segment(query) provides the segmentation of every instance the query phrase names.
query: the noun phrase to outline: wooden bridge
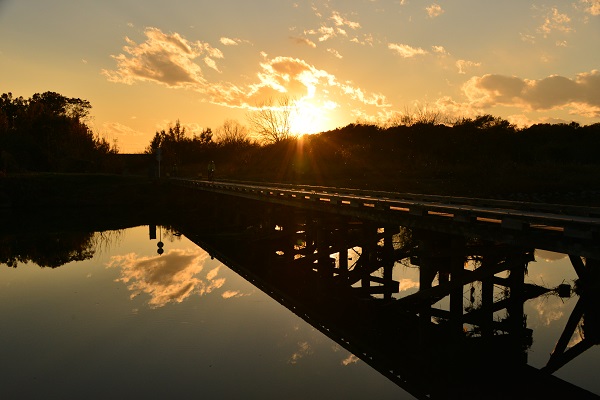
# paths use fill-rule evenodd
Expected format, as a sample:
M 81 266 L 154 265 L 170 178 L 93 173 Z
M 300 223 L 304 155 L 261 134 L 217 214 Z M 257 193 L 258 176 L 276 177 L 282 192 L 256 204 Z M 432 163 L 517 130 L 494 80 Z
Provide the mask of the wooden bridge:
M 172 183 L 203 191 L 241 197 L 248 199 L 358 217 L 365 220 L 447 233 L 499 239 L 507 243 L 526 245 L 534 244 L 537 248 L 600 259 L 600 207 L 593 207 L 473 198 L 402 193 L 318 186 L 296 185 L 273 183 L 209 181 L 177 178 L 171 178 Z
M 572 253 L 571 260 L 579 276 L 576 305 L 545 367 L 538 369 L 528 364 L 528 351 L 533 342 L 533 329 L 526 326 L 525 302 L 542 296 L 574 297 L 576 291 L 566 284 L 555 287 L 543 287 L 525 282 L 528 263 L 535 260 L 533 247 L 480 240 L 421 229 L 410 229 L 410 235 L 395 221 L 377 222 L 335 215 L 333 210 L 370 211 L 370 206 L 338 206 L 319 199 L 330 197 L 345 201 L 375 202 L 374 198 L 349 194 L 327 195 L 297 188 L 279 188 L 237 183 L 197 184 L 193 181 L 177 181 L 182 184 L 225 194 L 235 193 L 264 202 L 240 204 L 235 197 L 217 196 L 204 213 L 185 215 L 172 225 L 176 230 L 310 324 L 418 399 L 503 398 L 562 398 L 595 399 L 599 396 L 556 377 L 553 373 L 600 341 L 596 332 L 600 263 L 595 259 L 583 259 Z M 408 260 L 412 267 L 418 267 L 418 291 L 401 290 L 400 283 L 407 269 L 395 267 Z M 282 203 L 281 190 L 302 197 L 297 208 L 271 207 L 270 202 Z M 572 346 L 569 340 L 585 319 L 580 331 L 584 340 Z M 331 213 L 311 212 L 312 205 L 325 208 Z M 413 217 L 427 219 L 426 214 Z

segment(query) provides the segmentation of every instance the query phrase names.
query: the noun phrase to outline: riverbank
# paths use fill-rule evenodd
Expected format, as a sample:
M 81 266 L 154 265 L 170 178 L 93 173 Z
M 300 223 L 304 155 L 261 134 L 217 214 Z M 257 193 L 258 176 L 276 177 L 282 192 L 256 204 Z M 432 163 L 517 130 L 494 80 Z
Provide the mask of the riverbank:
M 174 214 L 179 214 L 183 211 L 190 211 L 203 204 L 196 199 L 186 195 L 181 188 L 170 185 L 166 181 L 152 180 L 147 177 L 105 174 L 17 174 L 0 177 L 0 216 L 6 229 L 12 232 L 35 230 L 39 228 L 56 229 L 74 229 L 82 226 L 99 231 L 151 224 L 168 224 Z
M 190 196 L 186 189 L 169 184 L 169 179 L 153 179 L 143 176 L 108 174 L 66 174 L 38 173 L 36 174 L 11 174 L 0 177 L 0 210 L 39 209 L 51 208 L 57 210 L 69 210 L 87 208 L 101 208 L 128 213 L 163 213 L 176 210 L 201 206 L 197 196 Z M 405 176 L 393 182 L 371 179 L 367 185 L 356 179 L 350 179 L 332 182 L 309 182 L 323 185 L 404 192 L 410 193 L 489 198 L 523 201 L 591 206 L 600 206 L 600 190 L 580 189 L 576 186 L 561 185 L 557 182 L 553 185 L 510 186 L 498 184 L 495 191 L 485 190 L 478 190 L 464 183 L 451 185 L 448 179 L 436 179 L 409 181 Z M 486 181 L 485 187 L 489 188 L 491 183 Z

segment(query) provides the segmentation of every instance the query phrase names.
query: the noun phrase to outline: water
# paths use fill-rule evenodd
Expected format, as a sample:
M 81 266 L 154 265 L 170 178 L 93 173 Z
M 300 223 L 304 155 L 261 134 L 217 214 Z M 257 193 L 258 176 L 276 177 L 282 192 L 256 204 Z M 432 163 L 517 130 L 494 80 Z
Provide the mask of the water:
M 32 262 L 18 262 L 16 268 L 0 265 L 0 361 L 0 399 L 38 399 L 42 398 L 85 399 L 155 398 L 266 399 L 342 398 L 347 399 L 415 399 L 410 394 L 240 276 L 183 235 L 172 235 L 163 227 L 157 227 L 157 237 L 151 240 L 149 226 L 139 226 L 94 234 L 89 241 L 94 249 L 92 258 L 67 263 L 53 268 L 42 268 Z M 577 295 L 566 299 L 550 293 L 527 301 L 524 307 L 528 328 L 533 329 L 533 343 L 527 354 L 529 364 L 537 368 L 545 365 L 577 302 Z M 565 254 L 536 250 L 534 262 L 529 263 L 526 282 L 551 287 L 564 283 L 572 285 L 577 277 Z M 554 376 L 600 395 L 600 380 L 597 372 L 600 365 L 600 354 L 597 346 L 593 346 L 559 369 Z M 401 283 L 398 298 L 417 291 L 419 276 L 417 267 L 395 263 L 393 278 Z M 164 243 L 163 254 L 157 254 L 158 242 Z M 61 248 L 60 240 L 55 239 L 50 248 Z M 576 334 L 571 340 L 570 346 L 582 339 Z
M 26 399 L 59 398 L 63 399 L 174 398 L 255 399 L 360 398 L 396 399 L 411 398 L 404 391 L 216 260 L 184 237 L 163 238 L 165 253 L 157 255 L 157 240 L 150 240 L 147 225 L 116 232 L 104 232 L 112 239 L 89 260 L 72 262 L 53 269 L 40 267 L 31 263 L 19 263 L 17 268 L 0 267 L 0 315 L 2 322 L 0 333 L 0 399 Z

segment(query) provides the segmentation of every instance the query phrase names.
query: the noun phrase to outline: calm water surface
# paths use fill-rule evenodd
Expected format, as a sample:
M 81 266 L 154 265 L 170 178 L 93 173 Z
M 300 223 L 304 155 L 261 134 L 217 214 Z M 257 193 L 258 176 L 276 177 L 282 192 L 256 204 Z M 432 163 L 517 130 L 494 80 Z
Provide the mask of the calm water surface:
M 314 398 L 412 398 L 401 389 L 242 278 L 184 237 L 164 239 L 164 254 L 157 255 L 157 240 L 149 240 L 149 232 L 147 226 L 104 234 L 111 237 L 91 260 L 69 263 L 55 269 L 41 268 L 34 264 L 19 264 L 17 268 L 0 267 L 0 315 L 2 322 L 0 333 L 0 399 L 18 399 L 215 398 L 299 399 Z
M 68 263 L 54 269 L 21 263 L 15 269 L 0 264 L 0 343 L 0 399 L 35 399 L 50 398 L 73 399 L 165 398 L 266 399 L 414 399 L 409 394 L 232 271 L 183 236 L 162 236 L 150 241 L 148 225 L 119 231 L 103 232 L 101 244 L 92 259 Z M 529 363 L 539 369 L 544 366 L 577 300 L 550 295 L 526 301 L 527 326 L 533 330 L 533 344 L 528 355 Z M 536 251 L 536 261 L 529 264 L 527 282 L 553 287 L 561 283 L 571 283 L 577 278 L 568 258 L 561 254 Z M 555 372 L 555 376 L 600 395 L 600 354 L 596 345 Z M 416 291 L 418 269 L 396 265 L 393 278 L 401 282 L 401 296 Z M 162 239 L 165 253 L 157 255 L 157 244 Z

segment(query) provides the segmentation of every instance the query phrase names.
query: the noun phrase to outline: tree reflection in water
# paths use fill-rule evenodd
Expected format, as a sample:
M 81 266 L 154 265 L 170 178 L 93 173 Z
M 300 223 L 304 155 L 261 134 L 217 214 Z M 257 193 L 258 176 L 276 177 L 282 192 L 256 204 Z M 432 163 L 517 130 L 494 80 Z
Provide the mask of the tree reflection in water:
M 222 286 L 217 269 L 203 271 L 203 263 L 208 256 L 218 259 L 350 352 L 349 363 L 358 357 L 417 398 L 504 398 L 570 396 L 577 398 L 599 398 L 588 392 L 551 375 L 598 342 L 597 261 L 571 255 L 571 261 L 579 276 L 575 288 L 564 284 L 550 287 L 526 282 L 529 263 L 535 260 L 535 249 L 475 238 L 452 236 L 424 230 L 374 224 L 369 222 L 282 208 L 255 208 L 250 211 L 215 207 L 199 220 L 193 218 L 175 219 L 163 227 L 166 238 L 174 239 L 181 233 L 207 252 L 169 252 L 153 257 L 121 256 L 112 260 L 112 266 L 120 268 L 119 281 L 127 285 L 132 297 L 142 293 L 150 296 L 149 306 L 160 307 L 168 302 L 181 302 L 192 293 L 206 293 Z M 12 267 L 24 262 L 32 262 L 44 267 L 56 268 L 69 262 L 87 259 L 119 239 L 119 231 L 100 233 L 64 231 L 25 237 L 3 233 L 0 262 Z M 527 324 L 525 303 L 546 296 L 578 296 L 578 302 L 546 366 L 539 369 L 528 365 L 528 352 L 533 342 L 534 332 Z M 417 287 L 403 286 L 402 267 L 416 272 Z M 577 332 L 582 337 L 577 344 L 572 341 Z

